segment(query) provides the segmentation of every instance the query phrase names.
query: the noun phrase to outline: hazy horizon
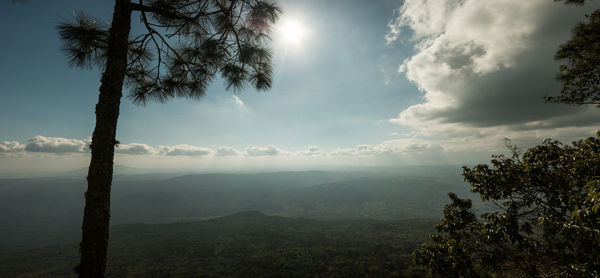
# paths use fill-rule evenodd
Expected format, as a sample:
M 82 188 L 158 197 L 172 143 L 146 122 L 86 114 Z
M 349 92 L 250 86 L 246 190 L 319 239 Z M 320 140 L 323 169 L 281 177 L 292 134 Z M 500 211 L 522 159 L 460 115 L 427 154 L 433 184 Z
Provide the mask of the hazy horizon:
M 149 168 L 140 168 L 127 166 L 119 164 L 114 164 L 114 176 L 150 176 L 154 175 L 159 176 L 163 175 L 169 177 L 202 174 L 258 174 L 281 173 L 327 172 L 332 173 L 392 173 L 398 175 L 405 174 L 409 176 L 426 176 L 440 171 L 453 172 L 456 176 L 460 176 L 462 172 L 462 166 L 474 166 L 472 165 L 450 165 L 446 164 L 442 165 L 407 165 L 385 166 L 357 166 L 315 165 L 303 167 L 292 165 L 285 167 L 257 167 L 253 168 L 249 167 L 237 168 L 233 167 L 217 168 L 171 168 L 167 167 Z M 74 178 L 78 179 L 87 177 L 88 166 L 82 164 L 81 167 L 66 169 L 39 169 L 32 172 L 30 168 L 22 171 L 9 171 L 11 172 L 0 171 L 0 179 L 24 179 L 55 178 Z M 429 170 L 434 170 L 434 172 L 426 172 Z

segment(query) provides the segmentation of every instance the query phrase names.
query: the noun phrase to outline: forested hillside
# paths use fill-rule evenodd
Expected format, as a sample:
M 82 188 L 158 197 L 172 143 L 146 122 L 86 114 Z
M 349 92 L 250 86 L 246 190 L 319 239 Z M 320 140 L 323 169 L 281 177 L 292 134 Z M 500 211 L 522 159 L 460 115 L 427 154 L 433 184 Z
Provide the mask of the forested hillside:
M 443 204 L 447 202 L 446 192 L 453 191 L 465 196 L 468 188 L 458 174 L 453 175 L 443 168 L 433 168 L 428 172 L 440 171 L 440 176 L 433 174 L 429 177 L 420 176 L 416 174 L 404 176 L 400 174 L 348 172 L 293 172 L 250 174 L 213 174 L 191 175 L 161 179 L 156 177 L 132 176 L 118 177 L 112 192 L 111 224 L 133 223 L 166 223 L 194 221 L 223 216 L 245 211 L 254 210 L 273 215 L 310 218 L 326 220 L 365 219 L 392 220 L 441 217 Z M 80 233 L 84 186 L 84 179 L 10 179 L 0 180 L 0 222 L 4 224 L 0 230 L 0 246 L 11 247 L 31 247 L 47 244 L 55 244 L 78 240 Z
M 128 224 L 115 226 L 111 230 L 111 244 L 109 249 L 107 277 L 423 277 L 423 270 L 415 267 L 410 253 L 426 238 L 436 220 L 409 220 L 389 222 L 370 220 L 322 221 L 299 218 L 290 218 L 270 216 L 257 212 L 245 212 L 229 216 L 197 222 L 166 224 Z M 73 268 L 78 261 L 77 242 L 23 250 L 0 249 L 0 277 L 73 277 Z

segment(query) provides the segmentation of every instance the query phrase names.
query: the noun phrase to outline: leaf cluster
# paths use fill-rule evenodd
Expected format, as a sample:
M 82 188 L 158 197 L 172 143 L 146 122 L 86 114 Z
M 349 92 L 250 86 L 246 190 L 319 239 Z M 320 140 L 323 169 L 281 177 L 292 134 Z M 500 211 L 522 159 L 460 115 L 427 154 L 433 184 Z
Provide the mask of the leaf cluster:
M 559 96 L 546 97 L 546 101 L 579 105 L 586 104 L 600 104 L 600 10 L 597 10 L 587 17 L 587 22 L 581 22 L 574 28 L 572 38 L 568 41 L 560 46 L 555 56 L 556 60 L 566 61 L 566 64 L 560 65 L 560 71 L 556 79 L 564 85 Z
M 470 168 L 464 167 L 463 176 L 471 185 L 471 191 L 479 194 L 483 201 L 492 205 L 493 209 L 477 218 L 471 210 L 471 201 L 460 199 L 454 193 L 449 194 L 452 202 L 445 207 L 443 220 L 436 228 L 438 233 L 432 236 L 432 242 L 426 243 L 414 253 L 417 263 L 426 267 L 431 273 L 440 277 L 484 277 L 490 275 L 502 277 L 600 277 L 600 132 L 595 136 L 566 146 L 557 141 L 547 140 L 542 144 L 528 150 L 521 156 L 495 156 L 490 165 L 483 164 Z
M 162 102 L 178 97 L 198 98 L 204 95 L 208 85 L 219 73 L 227 83 L 227 88 L 240 89 L 249 84 L 259 90 L 266 90 L 272 85 L 271 51 L 267 49 L 271 25 L 275 23 L 282 11 L 276 4 L 266 1 L 254 0 L 141 0 L 137 3 L 130 3 L 130 12 L 139 13 L 139 24 L 144 27 L 139 34 L 134 34 L 129 43 L 126 85 L 130 88 L 130 96 L 134 103 L 145 104 L 150 100 Z M 94 66 L 101 68 L 105 65 L 109 31 L 107 25 L 80 12 L 73 21 L 66 21 L 58 25 L 59 34 L 64 43 L 63 49 L 72 66 L 87 68 Z

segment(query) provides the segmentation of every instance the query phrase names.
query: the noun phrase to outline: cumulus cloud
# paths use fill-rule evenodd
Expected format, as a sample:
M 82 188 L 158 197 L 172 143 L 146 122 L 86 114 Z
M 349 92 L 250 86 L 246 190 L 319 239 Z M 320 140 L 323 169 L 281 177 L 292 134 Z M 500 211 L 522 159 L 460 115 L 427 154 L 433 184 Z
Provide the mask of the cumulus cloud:
M 434 36 L 442 32 L 445 25 L 445 20 L 448 14 L 452 11 L 452 7 L 456 5 L 459 1 L 445 0 L 434 0 L 412 1 L 408 0 L 397 12 L 397 17 L 388 24 L 390 31 L 385 37 L 388 44 L 398 40 L 402 32 L 405 27 L 410 27 L 414 30 L 413 39 L 419 39 L 428 36 Z
M 390 43 L 400 39 L 403 34 L 414 41 L 416 53 L 401 63 L 399 70 L 424 93 L 423 102 L 409 107 L 399 113 L 398 117 L 389 121 L 414 129 L 414 135 L 454 138 L 456 142 L 463 139 L 482 142 L 504 131 L 503 136 L 535 137 L 555 134 L 559 131 L 575 130 L 580 135 L 600 123 L 597 116 L 589 116 L 595 112 L 595 107 L 577 107 L 544 103 L 543 96 L 559 93 L 560 85 L 554 79 L 560 64 L 553 60 L 553 56 L 559 45 L 570 37 L 570 31 L 577 22 L 584 20 L 584 15 L 599 7 L 596 2 L 582 7 L 571 7 L 545 0 L 511 0 L 499 1 L 477 0 L 406 0 L 390 24 L 390 31 L 385 39 Z
M 83 153 L 88 152 L 88 143 L 84 140 L 53 137 L 35 136 L 33 139 L 29 139 L 25 145 L 25 151 L 31 152 L 54 153 L 58 154 L 75 153 Z
M 25 146 L 16 141 L 5 141 L 1 143 L 0 144 L 0 153 L 19 152 L 24 150 L 25 148 Z
M 209 148 L 199 147 L 191 145 L 181 144 L 180 145 L 166 146 L 157 146 L 158 153 L 162 155 L 173 156 L 206 156 L 212 154 L 213 150 Z
M 156 153 L 155 149 L 152 147 L 146 144 L 138 143 L 131 143 L 129 144 L 120 144 L 115 148 L 115 152 L 117 153 L 135 155 L 145 155 L 152 154 Z
M 245 151 L 245 155 L 248 156 L 273 156 L 281 154 L 282 152 L 280 149 L 272 145 L 264 147 L 254 146 L 252 146 L 248 147 Z
M 216 150 L 215 155 L 216 156 L 235 156 L 240 155 L 240 151 L 234 148 L 225 146 L 227 147 L 221 147 Z

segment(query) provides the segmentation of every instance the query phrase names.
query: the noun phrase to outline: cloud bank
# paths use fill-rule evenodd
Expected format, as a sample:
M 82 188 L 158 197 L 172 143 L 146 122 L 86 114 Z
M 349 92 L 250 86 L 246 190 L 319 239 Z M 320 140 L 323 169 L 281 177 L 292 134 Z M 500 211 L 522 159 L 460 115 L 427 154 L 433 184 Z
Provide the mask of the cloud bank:
M 57 154 L 80 153 L 86 152 L 89 144 L 87 139 L 83 140 L 62 138 L 55 137 L 35 136 L 27 141 L 26 143 L 22 144 L 16 141 L 6 141 L 0 144 L 0 152 L 8 153 L 9 152 L 21 152 L 23 151 L 35 153 L 53 153 Z
M 256 146 L 252 146 L 248 147 L 245 151 L 245 155 L 248 156 L 274 156 L 282 154 L 282 151 L 278 148 L 272 145 L 263 147 Z
M 324 169 L 328 167 L 364 167 L 375 166 L 476 164 L 488 160 L 491 154 L 495 152 L 506 153 L 504 148 L 493 150 L 486 146 L 456 147 L 467 145 L 464 138 L 454 138 L 434 141 L 429 138 L 399 138 L 375 144 L 361 144 L 351 147 L 323 149 L 313 145 L 299 150 L 283 149 L 275 145 L 259 146 L 250 146 L 242 150 L 231 146 L 205 147 L 186 144 L 152 146 L 144 143 L 135 143 L 119 144 L 116 149 L 115 163 L 137 168 L 178 170 L 185 169 L 218 171 L 225 170 L 249 170 L 274 169 L 287 170 L 310 169 Z M 33 166 L 41 171 L 55 167 L 69 168 L 84 167 L 89 161 L 89 151 L 86 140 L 37 136 L 25 142 L 7 141 L 0 144 L 0 164 L 5 172 L 13 171 L 31 171 Z
M 16 141 L 6 141 L 1 143 L 0 144 L 0 153 L 19 152 L 24 150 L 25 146 Z
M 144 143 L 138 143 L 118 144 L 115 149 L 115 154 L 128 156 L 197 157 L 295 157 L 299 158 L 304 157 L 375 156 L 409 156 L 427 153 L 433 154 L 443 152 L 447 150 L 443 144 L 430 142 L 422 139 L 410 138 L 405 138 L 386 141 L 377 145 L 362 144 L 351 148 L 340 148 L 330 151 L 323 151 L 317 146 L 310 146 L 303 150 L 298 151 L 284 150 L 274 145 L 260 146 L 249 146 L 242 152 L 232 146 L 224 146 L 216 148 L 204 147 L 185 144 L 152 146 Z M 53 137 L 36 136 L 23 144 L 16 141 L 7 141 L 0 143 L 0 153 L 27 153 L 74 154 L 89 154 L 89 139 L 74 139 Z
M 536 142 L 545 137 L 563 137 L 570 138 L 587 136 L 595 130 L 600 122 L 598 116 L 599 111 L 594 107 L 574 107 L 562 104 L 549 104 L 544 102 L 543 96 L 558 94 L 561 86 L 554 79 L 560 64 L 552 59 L 559 45 L 570 38 L 570 31 L 576 23 L 585 19 L 584 15 L 599 7 L 598 3 L 591 3 L 583 7 L 573 7 L 545 0 L 509 0 L 499 1 L 477 0 L 406 0 L 389 25 L 391 29 L 385 38 L 389 45 L 409 40 L 415 43 L 415 54 L 400 63 L 399 70 L 424 93 L 423 102 L 409 107 L 398 114 L 391 122 L 411 128 L 414 136 L 426 136 L 440 138 L 448 143 L 463 144 L 464 147 L 481 146 L 490 140 L 499 143 L 502 137 L 519 138 L 536 138 Z
M 241 154 L 241 152 L 234 148 L 230 147 L 221 147 L 217 149 L 215 153 L 215 156 L 222 156 L 220 157 L 229 156 L 237 156 Z
M 120 144 L 116 146 L 115 151 L 117 153 L 135 155 L 142 155 L 153 154 L 156 152 L 154 148 L 148 145 L 139 143 L 133 143 L 129 144 Z
M 383 142 L 377 145 L 371 145 L 363 144 L 359 145 L 354 148 L 342 149 L 337 150 L 331 153 L 331 155 L 345 156 L 386 155 L 408 155 L 410 156 L 428 153 L 432 154 L 445 152 L 445 148 L 441 144 L 421 139 L 411 138 L 405 138 L 403 139 L 396 139 Z
M 213 150 L 209 148 L 200 147 L 184 144 L 180 145 L 168 146 L 160 146 L 156 149 L 158 149 L 158 153 L 162 155 L 173 156 L 205 156 L 213 153 Z

